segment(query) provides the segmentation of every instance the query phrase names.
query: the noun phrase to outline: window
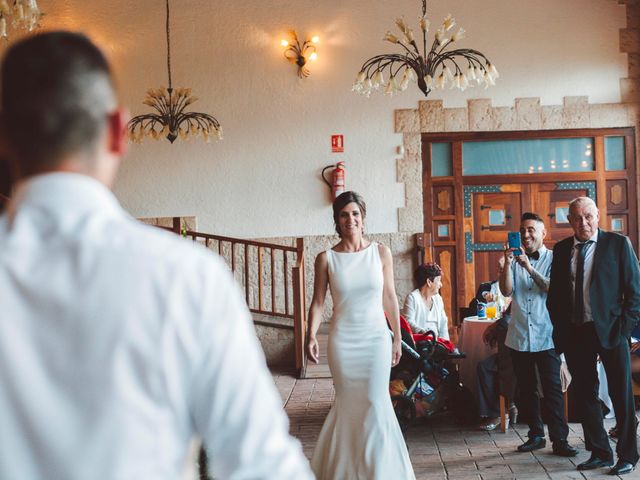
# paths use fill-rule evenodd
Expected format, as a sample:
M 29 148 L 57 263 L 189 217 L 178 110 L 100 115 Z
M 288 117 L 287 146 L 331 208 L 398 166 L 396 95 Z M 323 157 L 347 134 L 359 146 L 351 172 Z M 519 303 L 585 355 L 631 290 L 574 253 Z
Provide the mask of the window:
M 545 139 L 467 142 L 463 142 L 463 176 L 511 174 L 560 173 L 594 171 L 593 138 L 549 138 Z

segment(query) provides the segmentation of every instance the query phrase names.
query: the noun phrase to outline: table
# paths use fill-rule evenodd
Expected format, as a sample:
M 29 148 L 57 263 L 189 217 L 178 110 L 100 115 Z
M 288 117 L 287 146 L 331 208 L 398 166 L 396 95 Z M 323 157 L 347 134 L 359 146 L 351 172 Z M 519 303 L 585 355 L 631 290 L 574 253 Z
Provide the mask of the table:
M 495 319 L 480 319 L 476 316 L 472 316 L 464 318 L 461 328 L 458 347 L 461 352 L 466 354 L 466 358 L 462 360 L 459 369 L 459 375 L 461 383 L 472 392 L 476 401 L 478 400 L 477 385 L 477 364 L 497 352 L 497 348 L 492 348 L 485 344 L 482 337 L 486 329 L 496 321 Z M 566 393 L 571 380 L 571 376 L 569 372 L 563 355 L 562 355 L 560 372 L 562 392 Z M 540 381 L 538 378 L 538 385 L 540 396 L 543 396 Z M 565 394 L 565 415 L 567 413 L 567 399 Z
M 478 363 L 493 354 L 497 352 L 497 348 L 492 348 L 485 344 L 483 340 L 483 335 L 487 327 L 493 324 L 497 320 L 493 319 L 480 319 L 476 316 L 464 317 L 461 328 L 458 347 L 459 351 L 466 354 L 466 358 L 460 361 L 459 374 L 461 382 L 472 392 L 477 401 L 477 376 L 476 372 Z

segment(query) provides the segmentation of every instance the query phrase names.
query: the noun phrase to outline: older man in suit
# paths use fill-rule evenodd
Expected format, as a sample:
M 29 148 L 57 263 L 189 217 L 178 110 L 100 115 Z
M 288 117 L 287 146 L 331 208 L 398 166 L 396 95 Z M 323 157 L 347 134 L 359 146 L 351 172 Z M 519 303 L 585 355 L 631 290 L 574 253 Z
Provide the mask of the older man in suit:
M 604 428 L 601 408 L 597 397 L 598 387 L 596 361 L 599 354 L 604 365 L 619 429 L 619 437 L 616 449 L 618 461 L 608 474 L 619 475 L 633 471 L 638 460 L 634 406 L 631 382 L 629 343 L 629 335 L 640 318 L 640 269 L 629 239 L 621 235 L 599 229 L 599 211 L 592 199 L 585 197 L 578 197 L 569 203 L 569 221 L 575 235 L 561 241 L 555 246 L 547 304 L 554 328 L 553 337 L 556 348 L 564 352 L 575 386 L 584 434 L 586 449 L 591 451 L 591 458 L 577 466 L 580 471 L 612 466 L 613 454 Z

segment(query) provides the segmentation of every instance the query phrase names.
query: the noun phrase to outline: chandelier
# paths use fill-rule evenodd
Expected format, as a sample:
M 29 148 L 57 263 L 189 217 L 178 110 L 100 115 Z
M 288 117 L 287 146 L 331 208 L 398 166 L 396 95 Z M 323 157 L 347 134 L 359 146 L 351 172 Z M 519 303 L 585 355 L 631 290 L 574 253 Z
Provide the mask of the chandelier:
M 0 0 L 0 37 L 8 39 L 7 28 L 7 22 L 10 21 L 13 27 L 22 29 L 30 32 L 39 26 L 39 21 L 43 14 L 39 9 L 36 0 Z
M 422 54 L 421 54 L 412 29 L 408 27 L 403 17 L 396 19 L 396 24 L 401 33 L 400 37 L 388 31 L 383 39 L 401 48 L 401 53 L 377 55 L 365 61 L 358 74 L 352 89 L 369 97 L 372 91 L 384 88 L 384 93 L 390 95 L 407 89 L 410 82 L 415 80 L 420 90 L 427 96 L 434 88 L 443 89 L 447 86 L 464 90 L 475 83 L 487 87 L 495 85 L 495 79 L 500 76 L 496 68 L 480 51 L 464 48 L 452 49 L 465 35 L 465 30 L 461 28 L 454 32 L 450 33 L 456 24 L 455 19 L 449 14 L 434 34 L 434 40 L 427 54 L 427 39 L 430 23 L 426 16 L 426 0 L 422 0 L 422 15 L 419 19 L 419 25 L 422 32 Z M 384 81 L 387 74 L 389 81 Z
M 219 122 L 212 116 L 206 113 L 188 112 L 184 110 L 196 101 L 198 97 L 192 96 L 190 88 L 180 88 L 174 89 L 172 85 L 170 43 L 169 0 L 166 0 L 166 26 L 167 50 L 168 87 L 162 87 L 147 90 L 143 103 L 155 109 L 157 113 L 144 114 L 133 117 L 127 125 L 129 139 L 139 144 L 145 136 L 157 139 L 164 136 L 172 143 L 179 137 L 186 140 L 189 135 L 201 135 L 208 142 L 211 137 L 222 140 L 222 128 Z

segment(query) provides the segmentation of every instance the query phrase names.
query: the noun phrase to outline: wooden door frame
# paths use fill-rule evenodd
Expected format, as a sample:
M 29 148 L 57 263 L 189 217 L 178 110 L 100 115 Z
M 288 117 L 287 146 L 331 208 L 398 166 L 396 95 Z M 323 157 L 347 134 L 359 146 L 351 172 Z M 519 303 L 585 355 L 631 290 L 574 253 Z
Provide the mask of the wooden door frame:
M 465 234 L 464 200 L 465 186 L 521 183 L 596 182 L 596 196 L 602 218 L 608 222 L 606 180 L 627 179 L 628 216 L 631 221 L 628 230 L 634 249 L 638 251 L 639 228 L 636 177 L 637 162 L 635 148 L 635 127 L 622 127 L 620 128 L 591 128 L 552 130 L 421 133 L 423 212 L 424 234 L 430 235 L 432 248 L 434 252 L 437 247 L 453 247 L 455 251 L 455 266 L 456 292 L 452 299 L 453 315 L 476 293 L 467 291 L 465 276 L 464 250 Z M 519 174 L 505 175 L 487 175 L 463 177 L 462 146 L 464 142 L 566 138 L 578 137 L 589 137 L 594 139 L 594 171 L 588 172 Z M 440 243 L 434 233 L 434 221 L 449 220 L 443 215 L 434 220 L 432 190 L 435 186 L 446 186 L 453 187 L 454 215 L 451 216 L 454 223 L 455 239 Z M 604 140 L 606 136 L 625 136 L 625 171 L 606 171 L 604 163 Z M 431 177 L 431 143 L 444 142 L 451 144 L 452 166 L 452 177 Z M 631 220 L 635 222 L 632 229 Z

